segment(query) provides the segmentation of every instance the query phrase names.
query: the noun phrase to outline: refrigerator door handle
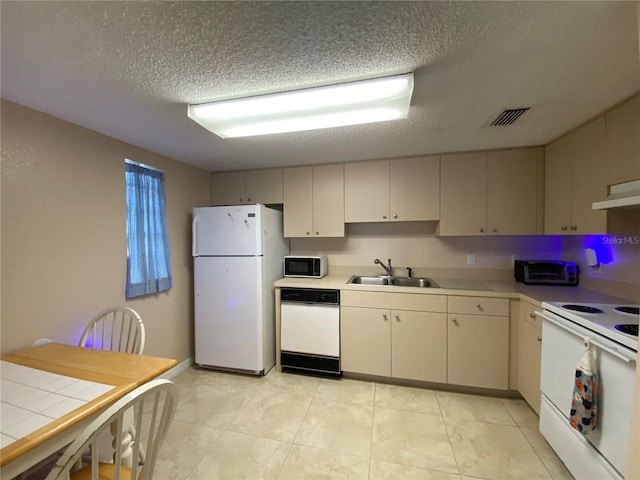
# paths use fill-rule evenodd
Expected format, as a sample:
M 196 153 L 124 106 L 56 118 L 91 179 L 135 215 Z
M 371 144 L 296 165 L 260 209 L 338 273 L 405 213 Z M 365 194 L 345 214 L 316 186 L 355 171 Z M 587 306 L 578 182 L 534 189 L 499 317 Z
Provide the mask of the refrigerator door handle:
M 192 256 L 197 256 L 197 225 L 199 218 L 198 214 L 195 214 L 192 223 Z

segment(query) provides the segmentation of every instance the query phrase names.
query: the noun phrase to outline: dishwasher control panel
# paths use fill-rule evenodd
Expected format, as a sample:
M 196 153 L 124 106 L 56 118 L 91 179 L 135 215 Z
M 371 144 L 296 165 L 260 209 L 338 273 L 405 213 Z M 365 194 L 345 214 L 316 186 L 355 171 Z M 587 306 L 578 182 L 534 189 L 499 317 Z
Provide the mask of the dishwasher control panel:
M 319 303 L 339 305 L 340 301 L 340 291 L 333 289 L 300 288 L 281 288 L 281 302 Z

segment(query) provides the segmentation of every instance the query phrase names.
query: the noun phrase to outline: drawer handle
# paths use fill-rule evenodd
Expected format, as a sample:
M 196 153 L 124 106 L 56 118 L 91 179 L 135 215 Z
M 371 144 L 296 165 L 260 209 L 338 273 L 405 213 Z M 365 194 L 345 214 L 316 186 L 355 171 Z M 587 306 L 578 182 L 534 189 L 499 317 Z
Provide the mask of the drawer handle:
M 529 313 L 529 317 L 533 319 L 537 318 L 536 317 L 536 314 L 534 313 Z

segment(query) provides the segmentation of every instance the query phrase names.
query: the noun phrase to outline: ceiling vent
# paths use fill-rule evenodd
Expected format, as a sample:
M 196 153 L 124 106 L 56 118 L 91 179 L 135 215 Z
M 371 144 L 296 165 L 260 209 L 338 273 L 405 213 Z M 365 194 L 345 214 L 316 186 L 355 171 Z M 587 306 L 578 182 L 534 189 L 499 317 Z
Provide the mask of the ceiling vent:
M 526 108 L 521 108 L 504 110 L 493 122 L 491 122 L 490 126 L 505 126 L 514 124 L 520 117 L 530 109 L 530 107 L 524 107 Z

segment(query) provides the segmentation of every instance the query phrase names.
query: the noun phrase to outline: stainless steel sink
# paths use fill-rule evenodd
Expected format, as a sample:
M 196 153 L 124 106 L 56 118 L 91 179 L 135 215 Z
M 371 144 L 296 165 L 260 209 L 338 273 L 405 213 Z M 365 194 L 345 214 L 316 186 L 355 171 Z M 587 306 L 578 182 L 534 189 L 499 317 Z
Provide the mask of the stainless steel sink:
M 390 286 L 414 287 L 425 288 L 439 288 L 439 285 L 431 279 L 422 277 L 414 278 L 407 278 L 383 276 L 352 276 L 347 283 L 352 284 Z

